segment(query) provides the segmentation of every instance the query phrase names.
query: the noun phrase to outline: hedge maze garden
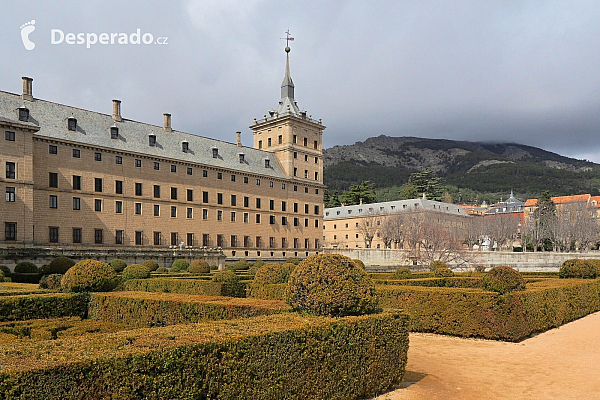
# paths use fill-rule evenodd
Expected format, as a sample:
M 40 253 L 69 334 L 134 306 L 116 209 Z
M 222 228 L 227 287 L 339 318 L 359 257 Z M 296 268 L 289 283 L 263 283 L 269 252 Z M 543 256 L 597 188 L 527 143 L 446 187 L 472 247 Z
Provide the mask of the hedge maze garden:
M 69 259 L 56 260 L 49 266 L 24 265 L 12 272 L 2 267 L 4 282 L 0 282 L 0 398 L 114 399 L 119 398 L 159 399 L 172 398 L 195 399 L 356 399 L 372 397 L 398 386 L 406 368 L 409 331 L 508 341 L 518 341 L 600 310 L 599 262 L 569 259 L 558 273 L 522 274 L 508 267 L 496 267 L 487 272 L 455 273 L 439 262 L 432 266 L 432 271 L 415 273 L 403 267 L 394 273 L 367 273 L 361 262 L 340 255 L 322 254 L 300 261 L 291 259 L 282 264 L 258 262 L 252 265 L 242 260 L 219 272 L 202 261 L 177 260 L 171 269 L 160 269 L 154 261 L 128 266 L 116 259 L 107 264 L 87 259 L 76 264 Z

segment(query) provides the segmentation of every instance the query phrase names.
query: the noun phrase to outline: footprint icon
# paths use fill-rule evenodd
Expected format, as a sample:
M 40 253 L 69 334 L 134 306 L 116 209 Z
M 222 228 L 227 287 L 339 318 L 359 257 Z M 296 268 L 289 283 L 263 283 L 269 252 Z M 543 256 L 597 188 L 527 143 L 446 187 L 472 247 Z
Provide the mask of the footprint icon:
M 20 27 L 21 31 L 21 35 L 24 46 L 27 50 L 33 50 L 35 47 L 35 43 L 32 42 L 29 38 L 29 34 L 33 32 L 35 29 L 35 20 L 31 20 L 31 21 L 24 24 Z

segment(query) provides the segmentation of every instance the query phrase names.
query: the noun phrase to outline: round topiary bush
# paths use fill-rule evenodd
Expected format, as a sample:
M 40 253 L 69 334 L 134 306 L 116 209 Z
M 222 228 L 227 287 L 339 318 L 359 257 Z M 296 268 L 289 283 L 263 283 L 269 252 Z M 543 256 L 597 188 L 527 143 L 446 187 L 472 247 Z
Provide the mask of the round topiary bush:
M 120 259 L 113 259 L 109 261 L 109 265 L 117 272 L 119 273 L 123 271 L 127 266 L 127 264 L 124 260 Z
M 250 268 L 250 263 L 249 265 L 246 259 L 242 259 L 237 261 L 233 264 L 229 265 L 226 266 L 226 269 L 232 271 L 238 271 L 249 270 Z
M 155 271 L 159 268 L 159 264 L 156 261 L 152 260 L 148 260 L 143 263 L 144 266 L 148 267 L 150 271 Z
M 598 275 L 598 271 L 594 264 L 590 260 L 576 259 L 569 259 L 564 262 L 560 268 L 559 273 L 559 278 L 595 279 Z
M 351 260 L 357 265 L 362 268 L 365 269 L 366 269 L 366 268 L 365 264 L 361 261 L 362 260 L 356 259 Z
M 239 282 L 239 277 L 232 271 L 228 270 L 224 270 L 216 273 L 212 276 L 212 282 L 229 283 L 235 283 Z
M 116 272 L 109 264 L 94 260 L 87 259 L 79 262 L 69 269 L 63 277 L 61 282 L 61 286 L 64 290 L 72 292 L 98 292 L 109 291 L 115 288 L 119 281 Z
M 454 276 L 454 273 L 450 268 L 446 267 L 440 267 L 436 269 L 435 269 L 433 274 L 435 278 L 436 277 L 450 277 Z
M 189 266 L 189 262 L 184 259 L 178 259 L 173 262 L 171 267 L 171 271 L 174 272 L 184 272 L 188 270 Z
M 150 269 L 144 265 L 136 264 L 132 264 L 128 266 L 123 270 L 123 279 L 127 280 L 134 279 L 145 279 L 150 277 L 151 273 Z
M 253 284 L 263 285 L 266 284 L 274 284 L 287 283 L 292 272 L 296 267 L 296 265 L 291 263 L 277 264 L 279 263 L 267 263 L 258 269 L 254 278 Z
M 50 289 L 57 290 L 61 288 L 61 283 L 62 277 L 65 275 L 61 274 L 51 274 L 49 275 L 45 275 L 40 279 L 39 286 L 40 289 Z
M 205 274 L 210 273 L 210 267 L 207 261 L 203 260 L 195 260 L 189 265 L 188 270 L 188 272 L 198 274 Z
M 38 267 L 34 264 L 30 262 L 21 262 L 16 265 L 14 271 L 16 273 L 37 273 L 38 271 Z
M 490 270 L 483 278 L 483 286 L 485 290 L 494 291 L 503 294 L 515 291 L 520 291 L 525 289 L 525 282 L 521 274 L 514 269 L 508 266 L 497 266 L 490 269 Z
M 296 267 L 290 276 L 285 300 L 296 310 L 305 310 L 320 315 L 336 316 L 353 315 L 359 315 L 375 311 L 377 306 L 377 298 L 375 294 L 375 287 L 372 280 L 361 267 L 357 265 L 348 257 L 337 254 L 319 254 L 307 258 Z
M 10 268 L 5 265 L 0 265 L 0 271 L 2 271 L 4 276 L 6 277 L 10 277 L 11 273 L 11 272 Z
M 154 271 L 157 273 L 167 273 L 169 272 L 168 268 L 164 267 L 159 267 Z
M 71 259 L 67 257 L 61 256 L 54 259 L 46 266 L 40 269 L 40 273 L 44 275 L 59 274 L 65 274 L 69 268 L 71 268 L 76 263 Z
M 409 279 L 412 273 L 410 269 L 405 267 L 404 267 L 396 270 L 394 274 L 393 274 L 391 278 L 394 279 Z
M 448 266 L 446 263 L 440 260 L 433 260 L 429 265 L 429 269 L 430 271 L 434 271 L 439 268 L 447 268 Z

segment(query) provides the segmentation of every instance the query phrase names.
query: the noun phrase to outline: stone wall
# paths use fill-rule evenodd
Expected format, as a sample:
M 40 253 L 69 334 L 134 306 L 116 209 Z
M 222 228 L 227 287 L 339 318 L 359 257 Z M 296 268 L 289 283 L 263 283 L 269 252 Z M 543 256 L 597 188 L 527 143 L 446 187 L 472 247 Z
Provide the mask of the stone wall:
M 561 264 L 567 259 L 578 258 L 586 259 L 595 258 L 600 259 L 600 252 L 577 253 L 535 252 L 520 253 L 516 252 L 494 252 L 472 251 L 467 253 L 468 267 L 483 265 L 488 268 L 500 265 L 508 265 L 520 271 L 542 272 L 543 271 L 554 272 L 558 271 Z M 417 263 L 409 257 L 408 251 L 391 249 L 329 249 L 322 250 L 326 253 L 335 253 L 342 254 L 354 259 L 361 259 L 370 270 L 393 270 L 401 266 L 406 266 L 416 269 L 422 269 L 427 267 Z
M 221 250 L 207 249 L 178 250 L 126 249 L 117 249 L 48 248 L 34 247 L 36 248 L 16 247 L 0 247 L 0 264 L 4 264 L 12 270 L 20 261 L 31 261 L 39 267 L 50 262 L 53 259 L 59 256 L 65 256 L 71 258 L 76 262 L 85 259 L 93 259 L 105 262 L 117 258 L 125 260 L 127 264 L 142 263 L 147 260 L 154 260 L 158 262 L 159 266 L 170 267 L 173 262 L 177 259 L 185 259 L 189 261 L 197 259 L 204 259 L 211 265 L 217 265 L 219 269 L 223 269 L 225 264 L 225 256 Z

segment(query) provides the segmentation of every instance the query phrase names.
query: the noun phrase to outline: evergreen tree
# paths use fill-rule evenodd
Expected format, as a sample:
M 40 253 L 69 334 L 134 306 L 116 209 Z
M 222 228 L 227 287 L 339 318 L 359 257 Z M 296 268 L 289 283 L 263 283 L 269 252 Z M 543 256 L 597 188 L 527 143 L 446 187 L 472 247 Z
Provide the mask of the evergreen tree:
M 375 185 L 369 181 L 364 181 L 357 185 L 352 185 L 348 191 L 343 193 L 341 197 L 341 201 L 345 204 L 351 205 L 358 204 L 362 201 L 362 203 L 366 204 L 375 202 L 376 196 L 374 190 Z
M 328 207 L 337 207 L 341 205 L 341 202 L 339 198 L 339 194 L 337 190 L 336 190 L 330 198 L 328 205 Z
M 409 178 L 408 183 L 401 194 L 404 198 L 414 198 L 419 197 L 425 194 L 427 199 L 441 201 L 442 199 L 442 190 L 440 186 L 440 178 L 435 176 L 433 172 L 430 168 L 426 168 L 424 171 L 412 173 Z M 411 197 L 405 197 L 409 195 Z

